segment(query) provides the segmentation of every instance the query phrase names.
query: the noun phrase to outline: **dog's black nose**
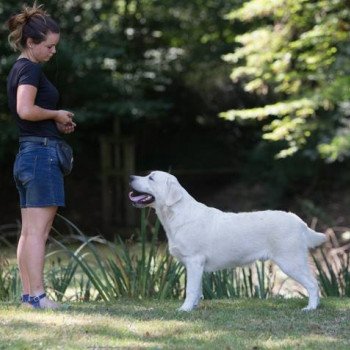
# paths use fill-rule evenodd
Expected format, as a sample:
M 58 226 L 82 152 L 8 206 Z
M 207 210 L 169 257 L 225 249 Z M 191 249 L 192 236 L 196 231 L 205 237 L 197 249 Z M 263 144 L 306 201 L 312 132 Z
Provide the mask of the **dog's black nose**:
M 134 175 L 130 175 L 129 180 L 130 184 L 135 178 L 135 176 Z

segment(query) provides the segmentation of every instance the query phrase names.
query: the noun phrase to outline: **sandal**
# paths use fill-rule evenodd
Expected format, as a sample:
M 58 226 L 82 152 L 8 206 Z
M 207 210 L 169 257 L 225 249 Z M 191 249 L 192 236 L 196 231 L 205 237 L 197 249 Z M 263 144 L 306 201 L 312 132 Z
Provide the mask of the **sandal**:
M 22 294 L 21 299 L 20 299 L 22 303 L 27 303 L 31 302 L 29 300 L 30 297 L 29 294 Z
M 24 307 L 31 307 L 30 300 L 30 295 L 28 294 L 22 294 L 21 299 L 20 297 L 21 306 Z
M 30 296 L 29 298 L 29 302 L 33 307 L 34 308 L 40 309 L 42 308 L 40 304 L 40 300 L 46 297 L 46 293 L 44 293 L 38 296 Z

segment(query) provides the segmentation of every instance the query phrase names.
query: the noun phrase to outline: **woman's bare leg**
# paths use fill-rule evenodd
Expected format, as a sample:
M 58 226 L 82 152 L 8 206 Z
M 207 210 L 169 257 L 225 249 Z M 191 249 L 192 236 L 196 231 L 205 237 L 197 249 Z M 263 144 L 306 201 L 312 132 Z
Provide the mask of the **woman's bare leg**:
M 19 269 L 20 276 L 22 284 L 22 294 L 30 294 L 30 287 L 28 274 L 27 269 L 25 264 L 24 253 L 26 237 L 22 234 L 22 230 L 21 233 L 17 248 L 17 261 Z
M 21 209 L 22 219 L 22 226 L 21 235 L 17 251 L 20 274 L 23 286 L 23 293 L 37 296 L 44 293 L 44 285 L 43 276 L 45 253 L 45 247 L 48 236 L 52 226 L 53 221 L 57 211 L 56 205 L 51 207 L 35 208 L 25 208 Z M 41 307 L 54 308 L 58 306 L 58 305 L 47 298 L 43 298 L 40 302 Z

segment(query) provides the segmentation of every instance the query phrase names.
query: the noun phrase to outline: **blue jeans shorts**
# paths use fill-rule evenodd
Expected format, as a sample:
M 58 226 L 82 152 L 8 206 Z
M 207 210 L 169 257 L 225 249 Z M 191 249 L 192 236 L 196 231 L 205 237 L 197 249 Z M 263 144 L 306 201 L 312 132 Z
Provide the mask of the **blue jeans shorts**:
M 54 143 L 46 145 L 39 142 L 25 141 L 20 143 L 19 151 L 16 157 L 13 170 L 16 186 L 19 192 L 20 204 L 20 208 L 37 207 L 60 206 L 65 206 L 64 181 L 62 172 L 60 168 L 56 148 Z

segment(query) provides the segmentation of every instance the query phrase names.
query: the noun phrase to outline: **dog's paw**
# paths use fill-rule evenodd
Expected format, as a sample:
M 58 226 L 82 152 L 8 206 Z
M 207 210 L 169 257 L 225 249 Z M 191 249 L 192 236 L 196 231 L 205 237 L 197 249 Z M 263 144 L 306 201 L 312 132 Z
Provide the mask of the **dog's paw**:
M 315 310 L 316 310 L 317 306 L 308 306 L 304 308 L 300 311 L 306 312 L 309 312 Z
M 183 312 L 189 312 L 193 310 L 194 308 L 194 306 L 187 305 L 183 304 L 180 308 L 177 309 L 178 311 Z

